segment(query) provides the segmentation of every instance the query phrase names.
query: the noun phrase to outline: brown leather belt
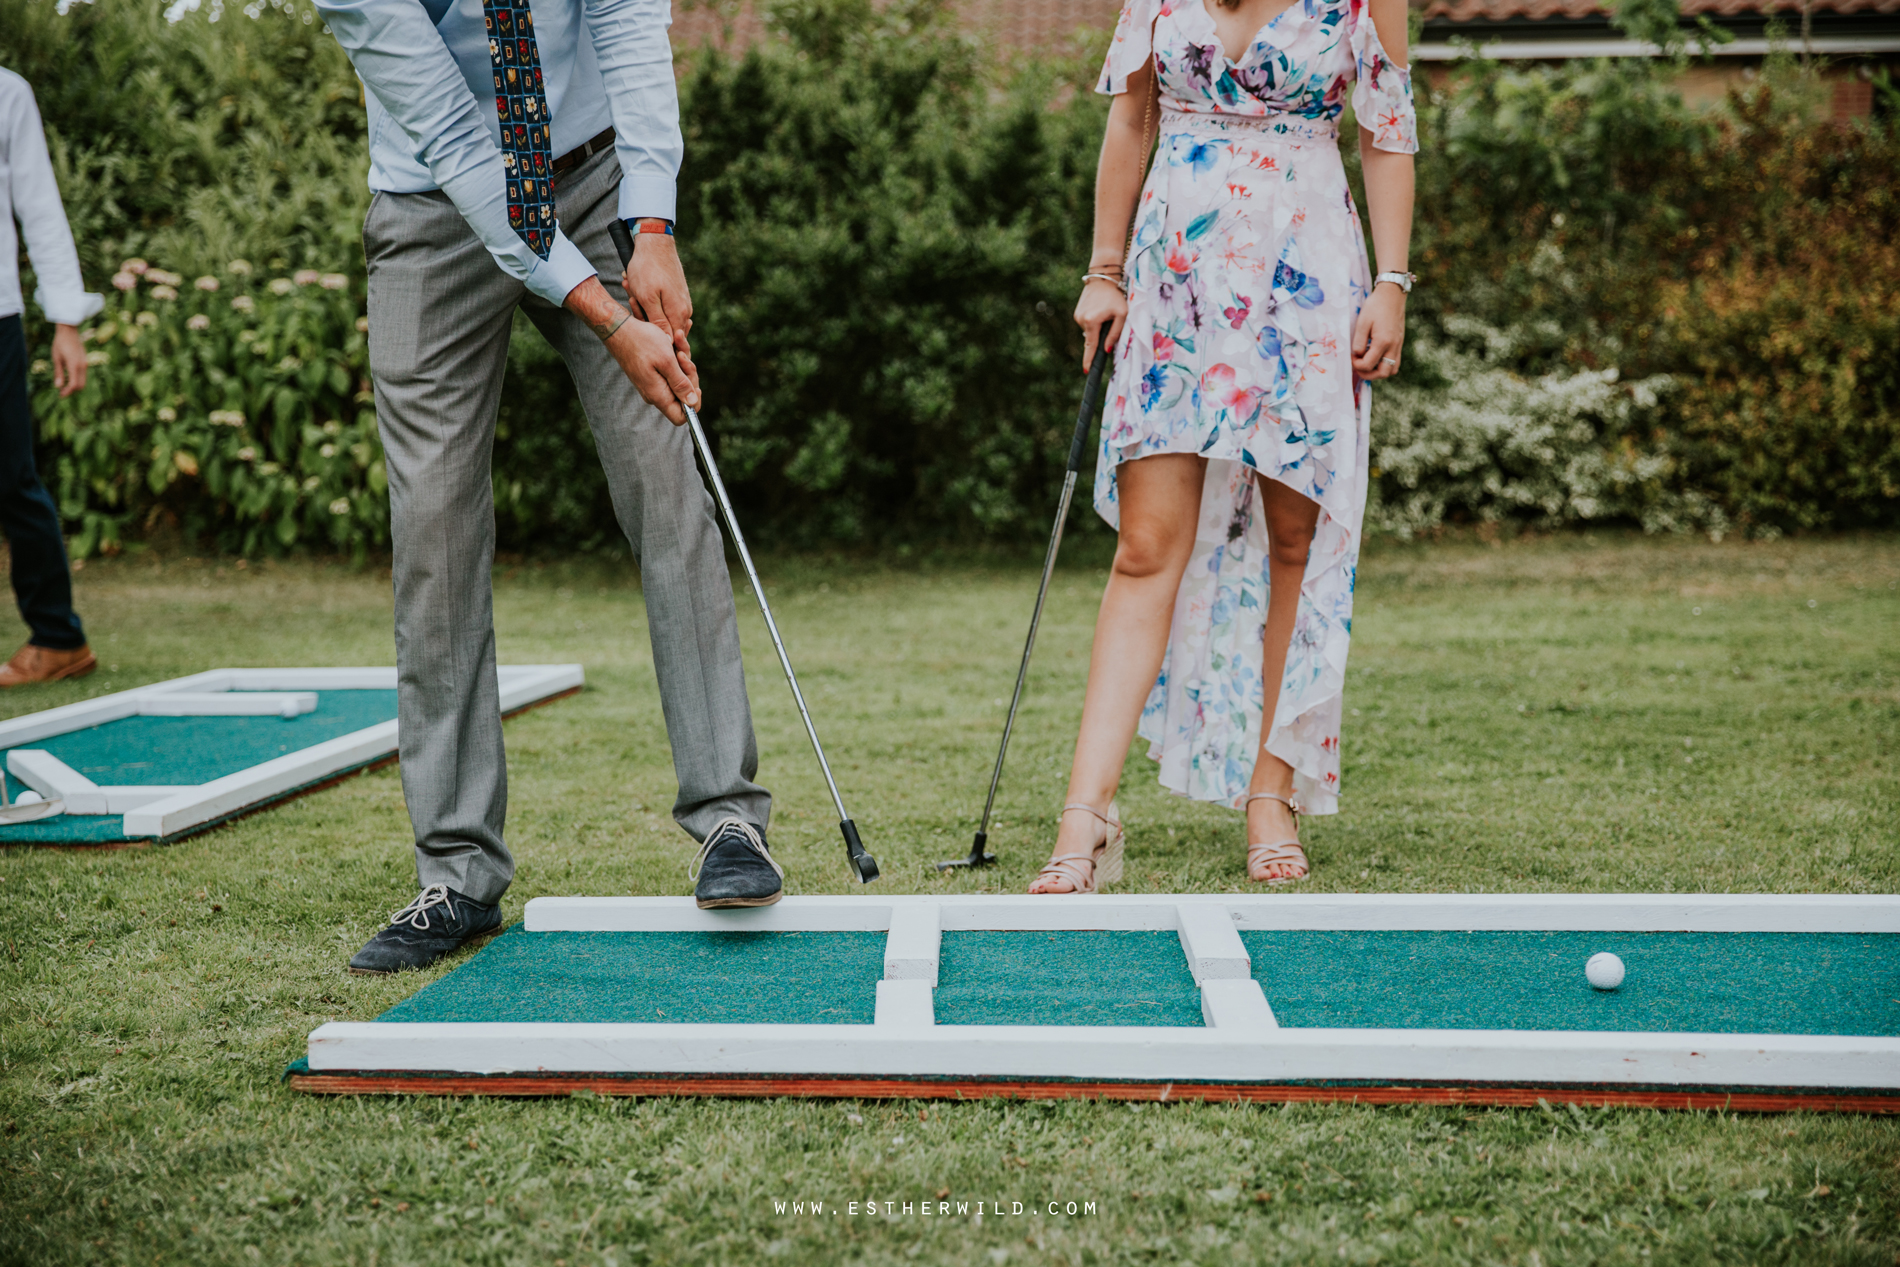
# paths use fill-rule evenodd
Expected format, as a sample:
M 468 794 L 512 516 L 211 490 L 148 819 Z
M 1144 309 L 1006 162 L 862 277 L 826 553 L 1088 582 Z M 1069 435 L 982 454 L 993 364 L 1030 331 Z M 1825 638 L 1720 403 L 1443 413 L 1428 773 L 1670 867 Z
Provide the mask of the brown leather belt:
M 592 156 L 605 150 L 613 145 L 615 138 L 614 130 L 610 127 L 569 152 L 553 160 L 551 169 L 554 174 L 562 174 L 578 166 Z

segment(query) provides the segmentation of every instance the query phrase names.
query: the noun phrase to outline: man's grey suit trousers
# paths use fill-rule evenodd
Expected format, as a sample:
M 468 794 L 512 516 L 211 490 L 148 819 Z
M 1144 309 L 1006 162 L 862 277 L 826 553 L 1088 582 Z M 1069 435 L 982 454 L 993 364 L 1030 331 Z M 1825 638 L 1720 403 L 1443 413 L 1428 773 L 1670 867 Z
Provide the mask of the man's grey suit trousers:
M 491 458 L 513 312 L 522 309 L 564 360 L 579 389 L 621 526 L 639 561 L 654 662 L 679 786 L 673 817 L 698 840 L 729 815 L 765 828 L 770 795 L 755 783 L 757 752 L 743 675 L 733 594 L 711 500 L 697 470 L 689 436 L 643 400 L 591 330 L 576 316 L 535 296 L 503 272 L 444 194 L 376 194 L 366 220 L 370 359 L 391 499 L 401 775 L 414 831 L 419 884 L 443 884 L 484 903 L 497 901 L 512 879 L 514 862 L 503 840 L 507 787 L 498 695 L 491 576 L 495 539 Z M 611 148 L 556 180 L 557 216 L 564 233 L 593 261 L 610 293 L 625 300 L 607 227 L 616 214 L 620 170 Z

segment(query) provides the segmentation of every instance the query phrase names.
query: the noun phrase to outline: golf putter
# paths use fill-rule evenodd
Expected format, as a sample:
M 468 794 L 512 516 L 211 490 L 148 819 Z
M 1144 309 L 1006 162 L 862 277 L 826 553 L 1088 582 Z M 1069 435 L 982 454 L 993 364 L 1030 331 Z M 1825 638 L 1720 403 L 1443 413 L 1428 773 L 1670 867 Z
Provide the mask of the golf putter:
M 840 828 L 847 850 L 850 866 L 862 884 L 868 884 L 879 877 L 878 865 L 862 844 L 857 827 L 848 814 L 813 723 L 761 583 L 696 411 L 682 402 L 690 433 L 729 533 L 744 568 L 840 818 Z M 623 221 L 612 219 L 608 229 L 624 269 L 632 257 L 633 240 Z
M 1079 471 L 1081 461 L 1105 373 L 1113 357 L 1107 345 L 1105 325 L 1101 343 L 1090 367 L 1072 438 L 1065 477 L 1041 575 L 1038 592 L 980 824 L 969 856 L 937 863 L 937 870 L 990 865 L 997 857 L 986 850 L 988 828 L 1039 625 Z

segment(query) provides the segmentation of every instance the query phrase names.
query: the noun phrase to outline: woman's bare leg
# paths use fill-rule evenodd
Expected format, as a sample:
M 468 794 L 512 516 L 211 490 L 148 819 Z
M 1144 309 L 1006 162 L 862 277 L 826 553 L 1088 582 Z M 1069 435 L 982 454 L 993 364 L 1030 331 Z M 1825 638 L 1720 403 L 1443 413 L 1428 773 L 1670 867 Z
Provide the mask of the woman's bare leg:
M 1257 481 L 1262 496 L 1262 510 L 1269 540 L 1270 593 L 1264 631 L 1262 672 L 1264 705 L 1261 741 L 1248 791 L 1292 794 L 1294 772 L 1291 766 L 1265 749 L 1265 742 L 1274 717 L 1298 609 L 1301 587 L 1318 519 L 1319 505 L 1275 480 L 1262 476 Z M 1248 842 L 1269 843 L 1296 837 L 1296 819 L 1285 805 L 1271 800 L 1252 801 L 1247 808 Z M 1261 868 L 1260 879 L 1291 877 L 1297 870 L 1292 864 L 1276 863 Z
M 1192 550 L 1206 463 L 1195 455 L 1163 454 L 1123 463 L 1117 473 L 1121 526 L 1116 554 L 1096 624 L 1082 718 L 1066 800 L 1105 809 L 1116 793 L 1128 748 L 1165 653 L 1176 595 Z M 1063 816 L 1053 856 L 1088 854 L 1102 836 L 1102 823 L 1093 817 L 1079 812 Z M 1071 892 L 1068 881 L 1056 877 L 1042 882 L 1033 892 Z

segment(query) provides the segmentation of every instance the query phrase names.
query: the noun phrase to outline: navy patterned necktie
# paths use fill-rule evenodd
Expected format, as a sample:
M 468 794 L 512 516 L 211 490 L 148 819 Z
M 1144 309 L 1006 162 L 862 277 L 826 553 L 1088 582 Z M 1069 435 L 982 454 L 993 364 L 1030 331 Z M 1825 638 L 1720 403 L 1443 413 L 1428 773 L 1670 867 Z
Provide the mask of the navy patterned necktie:
M 556 228 L 555 208 L 549 182 L 552 164 L 548 114 L 529 0 L 483 0 L 500 124 L 509 224 L 540 259 L 548 259 Z

